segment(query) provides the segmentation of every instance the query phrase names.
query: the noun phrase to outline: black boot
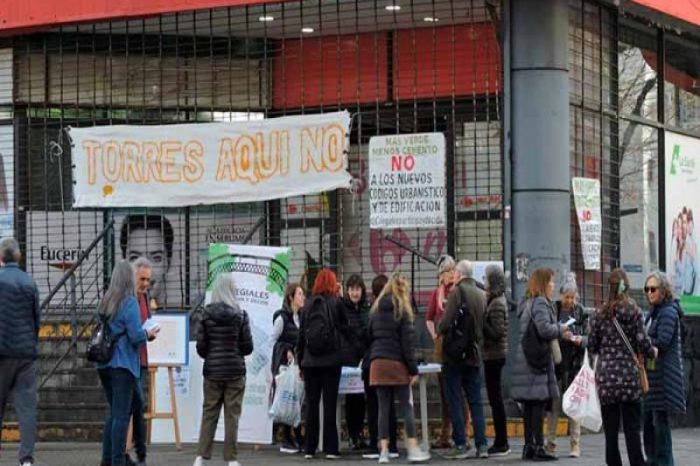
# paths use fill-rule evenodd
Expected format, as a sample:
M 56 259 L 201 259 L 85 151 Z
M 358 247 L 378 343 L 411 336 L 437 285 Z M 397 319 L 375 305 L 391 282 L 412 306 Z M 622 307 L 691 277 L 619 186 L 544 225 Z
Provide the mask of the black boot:
M 558 459 L 557 457 L 549 453 L 545 450 L 543 446 L 538 446 L 535 452 L 533 457 L 534 461 L 557 461 Z
M 534 445 L 528 444 L 526 444 L 523 449 L 522 456 L 522 460 L 530 460 L 534 458 L 535 453 L 535 449 Z

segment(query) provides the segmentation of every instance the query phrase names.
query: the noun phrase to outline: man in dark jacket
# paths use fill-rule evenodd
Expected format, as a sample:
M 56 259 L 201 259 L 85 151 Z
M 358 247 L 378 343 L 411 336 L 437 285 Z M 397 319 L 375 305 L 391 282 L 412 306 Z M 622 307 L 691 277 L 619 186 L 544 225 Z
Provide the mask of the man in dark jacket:
M 0 352 L 0 432 L 2 428 L 5 406 L 10 394 L 14 392 L 14 406 L 19 424 L 21 440 L 19 451 L 19 466 L 31 466 L 34 462 L 33 456 L 36 432 L 37 410 L 36 364 L 40 318 L 39 296 L 36 284 L 29 275 L 20 269 L 18 264 L 21 254 L 17 241 L 12 238 L 4 238 L 0 243 L 0 260 L 3 266 L 0 270 Z
M 483 458 L 488 457 L 484 415 L 480 392 L 481 388 L 480 369 L 481 363 L 480 346 L 483 340 L 483 322 L 486 306 L 486 300 L 484 294 L 476 285 L 473 275 L 473 268 L 471 262 L 462 259 L 457 265 L 458 283 L 449 294 L 444 315 L 439 324 L 438 331 L 444 335 L 443 358 L 443 370 L 445 375 L 448 404 L 453 428 L 453 440 L 456 445 L 444 455 L 449 459 L 465 459 L 468 454 L 465 438 L 464 425 L 465 425 L 464 414 L 460 401 L 459 392 L 463 389 L 471 411 L 476 445 L 477 449 L 476 456 Z M 467 347 L 462 356 L 457 357 L 448 349 L 451 345 L 450 339 L 454 340 L 456 334 L 453 329 L 460 320 L 459 315 L 462 310 L 466 310 L 465 316 L 466 322 L 461 328 L 467 331 L 461 338 L 466 339 Z

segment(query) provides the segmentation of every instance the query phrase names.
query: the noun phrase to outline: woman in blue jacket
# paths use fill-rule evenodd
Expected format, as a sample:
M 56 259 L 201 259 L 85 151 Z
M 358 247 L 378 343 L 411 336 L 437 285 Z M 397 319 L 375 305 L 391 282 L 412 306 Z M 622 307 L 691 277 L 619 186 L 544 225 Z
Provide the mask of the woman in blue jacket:
M 97 368 L 109 407 L 108 413 L 103 431 L 102 466 L 121 466 L 126 464 L 126 439 L 132 403 L 143 403 L 139 384 L 140 370 L 139 347 L 145 344 L 149 338 L 154 338 L 156 330 L 146 331 L 142 328 L 138 303 L 135 297 L 135 283 L 134 270 L 129 262 L 121 261 L 116 264 L 113 270 L 110 285 L 98 307 L 98 313 L 106 318 L 109 323 L 112 334 L 117 340 L 111 360 L 105 364 L 99 364 Z
M 644 444 L 650 466 L 673 466 L 672 442 L 669 418 L 672 413 L 684 413 L 686 409 L 683 370 L 681 355 L 681 337 L 683 313 L 678 300 L 674 298 L 672 284 L 663 272 L 654 272 L 648 276 L 645 283 L 644 292 L 651 307 L 651 311 L 646 321 L 649 336 L 654 346 L 658 348 L 657 358 L 648 362 L 647 367 L 649 383 L 649 391 L 644 398 Z

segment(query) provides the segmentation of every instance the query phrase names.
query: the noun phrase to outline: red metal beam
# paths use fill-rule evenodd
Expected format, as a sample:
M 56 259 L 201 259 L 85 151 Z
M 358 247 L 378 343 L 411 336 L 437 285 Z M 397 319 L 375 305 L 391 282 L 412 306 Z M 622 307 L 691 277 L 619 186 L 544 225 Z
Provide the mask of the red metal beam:
M 0 9 L 0 33 L 5 36 L 62 24 L 101 21 L 120 18 L 141 17 L 167 13 L 233 6 L 250 5 L 268 3 L 280 3 L 288 0 L 71 0 L 67 1 L 45 0 L 17 1 L 3 0 Z
M 632 2 L 682 20 L 695 25 L 700 25 L 700 0 L 632 0 Z

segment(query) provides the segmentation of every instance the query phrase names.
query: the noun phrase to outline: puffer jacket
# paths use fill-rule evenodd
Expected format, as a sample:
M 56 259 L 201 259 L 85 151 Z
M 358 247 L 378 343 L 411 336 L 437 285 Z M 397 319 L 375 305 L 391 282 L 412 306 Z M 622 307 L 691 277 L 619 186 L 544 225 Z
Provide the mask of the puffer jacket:
M 596 381 L 601 405 L 605 405 L 622 402 L 629 403 L 639 401 L 642 395 L 639 380 L 638 370 L 634 359 L 616 328 L 612 319 L 615 316 L 636 353 L 640 353 L 652 358 L 652 347 L 651 342 L 644 328 L 641 313 L 635 302 L 630 298 L 624 298 L 607 304 L 593 315 L 591 319 L 587 346 L 590 352 L 599 356 L 596 371 Z
M 387 294 L 380 301 L 376 311 L 371 314 L 367 332 L 370 345 L 369 360 L 382 359 L 388 359 L 403 362 L 406 366 L 410 375 L 418 375 L 418 370 L 415 358 L 415 334 L 413 322 L 404 316 L 400 320 L 396 320 L 394 313 L 394 306 L 391 294 Z
M 653 345 L 658 348 L 658 356 L 656 361 L 648 366 L 649 391 L 646 395 L 644 402 L 645 409 L 666 411 L 668 413 L 685 413 L 686 405 L 684 387 L 683 366 L 681 356 L 681 321 L 682 311 L 678 300 L 664 302 L 654 308 L 648 318 L 649 325 L 648 333 Z
M 559 390 L 553 362 L 550 357 L 549 366 L 544 374 L 534 370 L 528 364 L 520 342 L 514 350 L 515 355 L 511 372 L 511 397 L 517 401 L 544 401 L 559 397 Z M 525 300 L 520 303 L 517 315 L 520 323 L 520 336 L 524 335 L 531 319 L 534 321 L 539 337 L 550 342 L 561 337 L 560 327 L 555 318 L 553 302 L 542 296 Z
M 24 358 L 33 359 L 37 358 L 38 337 L 40 318 L 39 297 L 37 287 L 33 280 L 27 273 L 20 269 L 17 263 L 12 262 L 4 265 L 0 270 L 0 301 L 2 305 L 0 312 L 0 356 L 15 358 Z
M 507 326 L 508 322 L 507 315 L 507 303 L 505 296 L 501 295 L 489 299 L 483 323 L 483 334 L 482 357 L 484 361 L 493 360 L 505 359 L 507 354 Z
M 342 337 L 342 363 L 344 366 L 357 367 L 362 359 L 365 357 L 369 347 L 367 340 L 367 330 L 369 318 L 369 309 L 364 299 L 361 299 L 359 303 L 355 304 L 346 297 L 341 300 L 344 306 L 348 322 L 348 330 L 347 335 Z
M 209 304 L 205 309 L 203 317 L 197 332 L 197 353 L 204 359 L 203 376 L 211 380 L 229 380 L 246 375 L 245 357 L 253 352 L 253 343 L 248 314 L 238 306 L 233 307 L 221 302 Z

